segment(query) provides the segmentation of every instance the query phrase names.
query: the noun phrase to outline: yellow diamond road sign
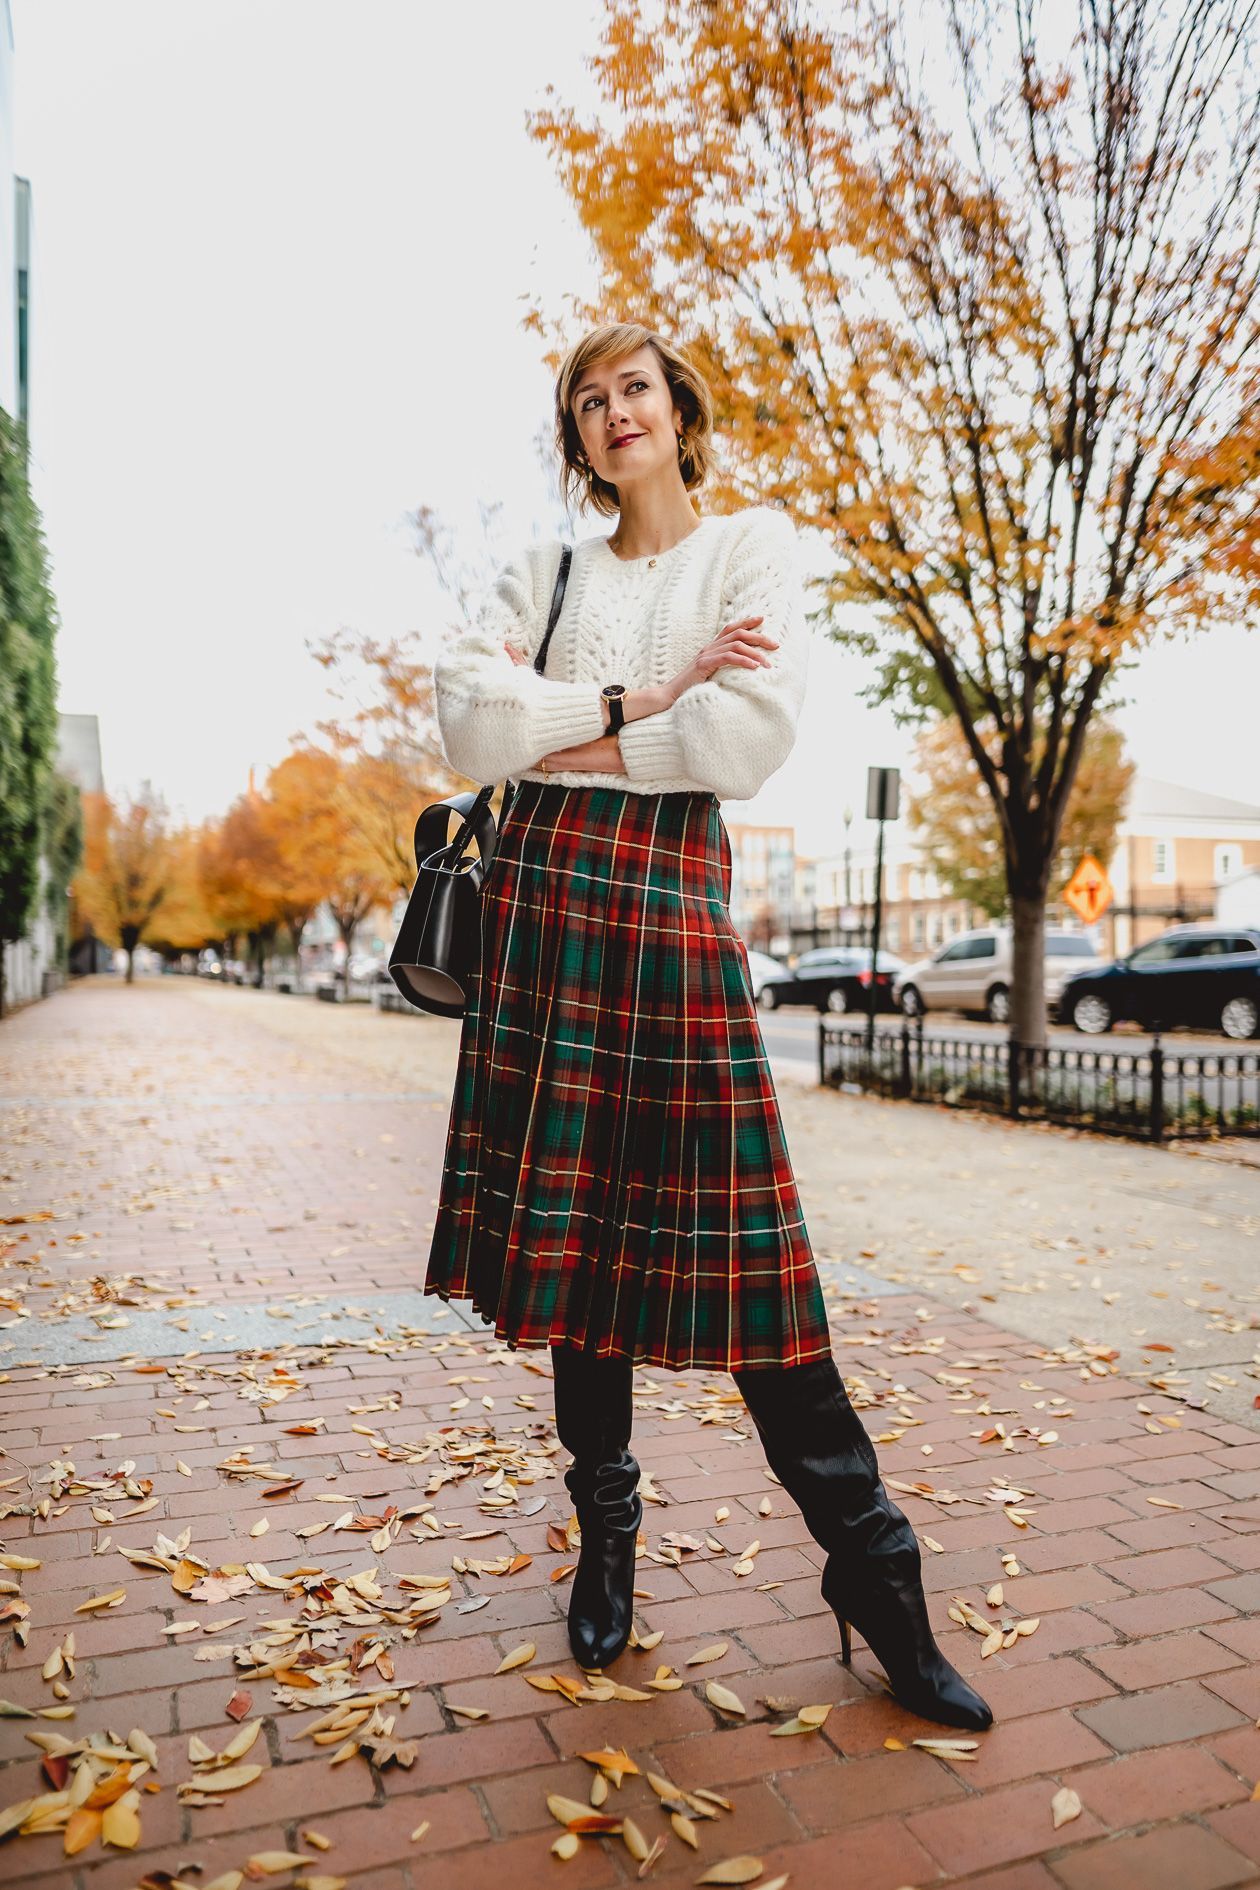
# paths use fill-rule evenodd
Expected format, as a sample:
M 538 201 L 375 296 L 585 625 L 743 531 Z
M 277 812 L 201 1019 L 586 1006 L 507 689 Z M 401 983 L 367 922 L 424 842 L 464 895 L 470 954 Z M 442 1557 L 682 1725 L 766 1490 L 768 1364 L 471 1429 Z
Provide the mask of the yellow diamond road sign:
M 1100 917 L 1114 899 L 1114 890 L 1105 870 L 1093 855 L 1085 854 L 1061 896 L 1086 923 L 1091 923 Z

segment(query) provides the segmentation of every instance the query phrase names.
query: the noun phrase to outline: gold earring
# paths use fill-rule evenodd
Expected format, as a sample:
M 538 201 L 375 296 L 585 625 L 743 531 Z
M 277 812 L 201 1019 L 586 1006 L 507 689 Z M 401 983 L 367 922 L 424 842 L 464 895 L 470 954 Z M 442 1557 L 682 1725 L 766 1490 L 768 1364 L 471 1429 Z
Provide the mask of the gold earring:
M 678 449 L 680 454 L 684 453 L 686 449 L 685 436 L 682 432 L 678 434 Z

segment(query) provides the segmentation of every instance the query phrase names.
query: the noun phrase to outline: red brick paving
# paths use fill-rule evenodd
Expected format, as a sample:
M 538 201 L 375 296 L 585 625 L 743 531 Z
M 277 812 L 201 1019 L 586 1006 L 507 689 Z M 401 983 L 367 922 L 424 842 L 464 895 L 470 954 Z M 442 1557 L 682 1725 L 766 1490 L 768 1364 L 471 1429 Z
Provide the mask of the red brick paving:
M 181 1871 L 203 1886 L 264 1849 L 295 1848 L 360 1890 L 530 1890 L 547 1883 L 583 1890 L 636 1883 L 636 1863 L 618 1837 L 586 1838 L 573 1861 L 554 1859 L 548 1792 L 585 1799 L 594 1770 L 577 1753 L 624 1744 L 642 1770 L 730 1798 L 732 1810 L 698 1822 L 699 1850 L 683 1845 L 642 1777 L 609 1789 L 609 1801 L 667 1844 L 648 1878 L 688 1884 L 717 1859 L 749 1851 L 796 1890 L 836 1880 L 870 1890 L 1221 1890 L 1260 1882 L 1260 1680 L 1260 1447 L 1254 1432 L 937 1303 L 919 1293 L 832 1303 L 838 1357 L 848 1381 L 881 1401 L 864 1414 L 872 1436 L 904 1424 L 901 1438 L 878 1445 L 884 1477 L 958 1498 L 893 1488 L 921 1537 L 930 1614 L 941 1645 L 988 1697 L 997 1717 L 973 1760 L 938 1757 L 909 1742 L 950 1731 L 912 1717 L 891 1701 L 859 1636 L 847 1671 L 816 1581 L 823 1556 L 772 1479 L 736 1402 L 708 1425 L 698 1415 L 715 1375 L 639 1373 L 635 1447 L 666 1503 L 646 1505 L 638 1624 L 663 1642 L 622 1656 L 612 1677 L 637 1686 L 666 1663 L 685 1684 L 644 1701 L 568 1703 L 530 1687 L 524 1673 L 576 1675 L 563 1626 L 567 1594 L 545 1526 L 569 1516 L 561 1450 L 530 1495 L 548 1498 L 538 1515 L 495 1518 L 481 1508 L 483 1477 L 429 1489 L 434 1462 L 389 1461 L 378 1453 L 460 1423 L 553 1446 L 546 1354 L 507 1354 L 469 1337 L 380 1351 L 319 1348 L 295 1333 L 293 1394 L 267 1406 L 246 1395 L 275 1364 L 211 1350 L 212 1299 L 271 1297 L 331 1288 L 330 1216 L 352 1241 L 355 1288 L 413 1283 L 440 1111 L 428 1113 L 425 1172 L 416 1180 L 404 1105 L 373 1103 L 212 1110 L 166 1102 L 147 1139 L 108 1131 L 91 1151 L 71 1110 L 26 1111 L 48 1202 L 70 1212 L 75 1161 L 104 1166 L 133 1208 L 179 1176 L 206 1191 L 191 1211 L 85 1208 L 100 1249 L 40 1242 L 34 1307 L 75 1278 L 165 1265 L 207 1300 L 160 1375 L 115 1360 L 98 1368 L 0 1372 L 8 1498 L 20 1503 L 58 1457 L 97 1477 L 126 1462 L 152 1481 L 153 1508 L 97 1522 L 84 1495 L 2 1523 L 3 1550 L 41 1558 L 39 1569 L 5 1574 L 31 1608 L 26 1647 L 6 1629 L 0 1697 L 38 1712 L 56 1703 L 41 1666 L 67 1631 L 76 1635 L 71 1719 L 3 1720 L 6 1804 L 47 1789 L 28 1731 L 150 1733 L 158 1744 L 160 1791 L 142 1795 L 139 1851 L 96 1845 L 67 1861 L 58 1834 L 0 1839 L 0 1880 L 51 1890 L 135 1890 L 146 1872 Z M 390 1607 L 399 1575 L 449 1571 L 451 1555 L 533 1557 L 514 1577 L 452 1575 L 453 1602 L 408 1641 L 383 1624 L 408 1703 L 389 1703 L 416 1762 L 375 1770 L 361 1753 L 335 1766 L 265 1680 L 237 1681 L 230 1650 L 262 1622 L 294 1614 L 295 1597 L 258 1590 L 207 1607 L 117 1554 L 184 1531 L 206 1563 L 378 1571 Z M 192 1732 L 221 1749 L 235 1729 L 224 1708 L 238 1683 L 252 1691 L 261 1777 L 214 1807 L 179 1803 Z M 69 994 L 67 1067 L 86 1090 L 103 1044 L 144 1117 L 142 1066 L 157 1050 L 121 1030 L 118 991 Z M 239 1018 L 226 1026 L 203 1084 L 247 1094 L 332 1087 L 299 1052 L 269 1063 Z M 323 1493 L 366 1515 L 429 1498 L 442 1527 L 373 1551 L 367 1534 L 294 1532 L 340 1517 Z M 947 1616 L 954 1594 L 983 1612 L 1040 1617 L 1037 1632 L 982 1660 L 979 1637 Z M 654 1559 L 667 1530 L 762 1545 L 752 1577 L 735 1578 L 730 1554 L 688 1553 L 679 1568 Z M 275 1502 L 218 1468 L 229 1452 L 245 1448 L 305 1481 Z M 820 1733 L 773 1737 L 785 1698 L 835 1704 Z M 241 1614 L 246 1620 L 207 1639 L 163 1637 L 171 1621 Z M 997 1478 L 1028 1492 L 1022 1529 L 986 1493 Z M 6 1029 L 57 1035 L 57 1003 L 22 1014 Z M 709 1678 L 735 1690 L 748 1710 L 727 1720 L 704 1697 Z M 527 1638 L 538 1650 L 528 1669 L 494 1677 L 502 1656 Z M 1054 1829 L 1050 1800 L 1065 1786 L 1080 1798 L 1080 1815 Z M 118 1609 L 77 1615 L 80 1600 L 125 1586 Z M 192 1083 L 197 1059 L 177 1034 L 169 1069 Z M 703 1643 L 723 1639 L 728 1652 L 709 1667 L 682 1664 Z M 999 1411 L 1014 1447 L 977 1442 Z M 1042 1448 L 1018 1426 L 1055 1427 L 1060 1441 Z M 460 1616 L 453 1603 L 479 1592 L 491 1605 Z M 236 1168 L 235 1188 L 210 1191 L 209 1176 Z M 291 1438 L 285 1427 L 319 1417 L 318 1434 Z M 349 1212 L 368 1192 L 371 1233 Z M 185 1014 L 162 993 L 164 1031 Z M 459 1703 L 490 1709 L 480 1723 L 457 1717 Z M 1013 1551 L 1022 1573 L 1005 1577 L 998 1551 Z M 1000 1581 L 1002 1609 L 986 1609 L 985 1590 Z

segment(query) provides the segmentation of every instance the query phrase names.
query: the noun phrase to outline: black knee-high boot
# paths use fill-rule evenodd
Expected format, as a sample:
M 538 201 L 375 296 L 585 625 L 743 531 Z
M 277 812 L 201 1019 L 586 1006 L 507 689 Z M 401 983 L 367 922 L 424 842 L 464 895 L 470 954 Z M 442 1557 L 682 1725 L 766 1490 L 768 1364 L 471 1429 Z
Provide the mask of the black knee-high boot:
M 619 1357 L 597 1358 L 571 1346 L 552 1346 L 556 1432 L 575 1460 L 563 1478 L 573 1499 L 581 1533 L 580 1558 L 571 1586 L 568 1620 L 570 1643 L 577 1662 L 584 1668 L 604 1668 L 626 1648 L 632 1625 L 636 1544 L 643 1508 L 638 1489 L 639 1465 L 628 1448 L 633 1422 L 632 1363 Z
M 760 1437 L 770 1466 L 799 1507 L 811 1535 L 828 1552 L 820 1589 L 840 1624 L 843 1662 L 851 1664 L 849 1624 L 855 1625 L 885 1670 L 897 1701 L 924 1718 L 974 1731 L 991 1725 L 993 1712 L 938 1649 L 931 1630 L 921 1578 L 921 1554 L 912 1525 L 881 1484 L 875 1449 L 848 1397 L 833 1356 L 799 1366 L 750 1368 L 732 1373 Z

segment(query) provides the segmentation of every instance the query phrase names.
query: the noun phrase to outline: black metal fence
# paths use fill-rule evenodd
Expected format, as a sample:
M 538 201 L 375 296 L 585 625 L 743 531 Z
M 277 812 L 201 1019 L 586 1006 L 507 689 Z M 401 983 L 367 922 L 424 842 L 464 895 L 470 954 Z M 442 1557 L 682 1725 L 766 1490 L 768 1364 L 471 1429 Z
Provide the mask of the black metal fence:
M 896 1029 L 877 1031 L 872 1046 L 865 1031 L 819 1017 L 819 1079 L 822 1083 L 890 1096 L 992 1110 L 1018 1119 L 1042 1119 L 1159 1142 L 1162 1138 L 1260 1134 L 1260 1049 L 1188 1054 L 1166 1052 L 1157 1033 L 1150 1048 L 1128 1050 L 1018 1044 L 1002 1039 L 970 1040 L 926 1035 L 921 1017 Z

